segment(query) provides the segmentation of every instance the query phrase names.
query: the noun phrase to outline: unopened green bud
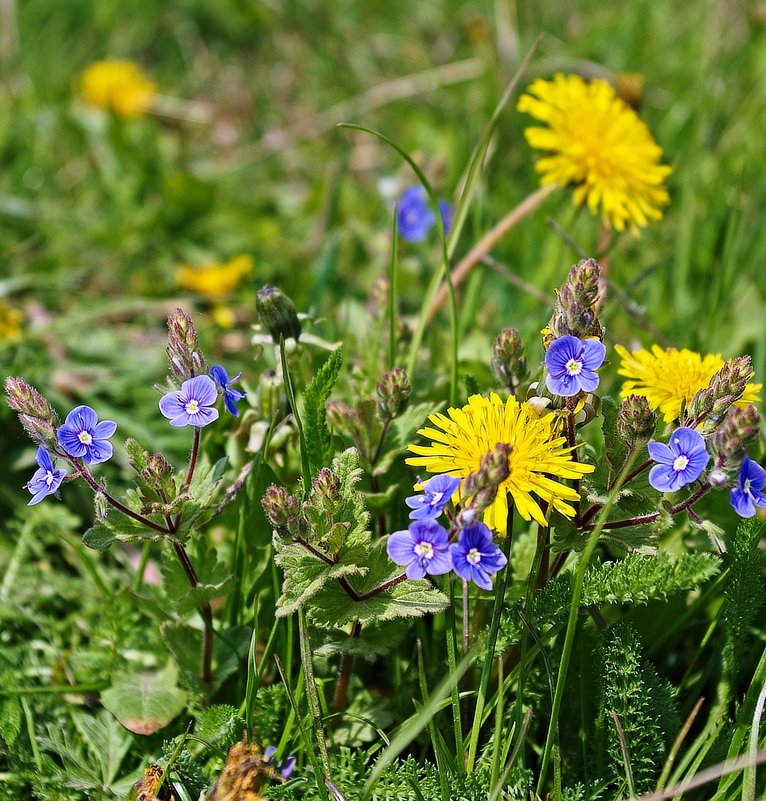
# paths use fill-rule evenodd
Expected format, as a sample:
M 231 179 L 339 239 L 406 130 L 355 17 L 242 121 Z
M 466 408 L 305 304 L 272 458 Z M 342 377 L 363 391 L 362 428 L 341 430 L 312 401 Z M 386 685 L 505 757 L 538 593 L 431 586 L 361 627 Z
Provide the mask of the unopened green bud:
M 401 368 L 396 368 L 385 373 L 376 388 L 376 392 L 379 416 L 384 420 L 394 418 L 401 414 L 407 407 L 412 389 L 407 372 Z
M 740 356 L 725 363 L 722 368 L 713 375 L 707 388 L 699 391 L 692 399 L 689 405 L 687 415 L 691 421 L 698 421 L 707 420 L 711 427 L 715 425 L 726 412 L 742 397 L 748 383 L 753 375 L 751 361 L 749 356 Z
M 343 502 L 340 477 L 327 467 L 320 469 L 312 481 L 312 485 L 309 497 L 309 504 L 317 511 L 322 510 L 331 518 Z
M 94 507 L 95 517 L 98 522 L 105 522 L 107 515 L 107 503 L 105 494 L 99 490 L 94 496 Z
M 301 325 L 294 305 L 291 299 L 276 287 L 267 284 L 257 293 L 256 306 L 259 317 L 270 334 L 274 342 L 278 344 L 281 336 L 286 340 L 291 338 L 297 341 L 301 333 Z
M 554 339 L 566 335 L 572 335 L 579 338 L 594 337 L 602 340 L 604 332 L 598 319 L 596 309 L 599 298 L 600 265 L 593 259 L 583 259 L 571 268 L 566 281 L 559 290 L 552 317 L 548 327 L 552 332 Z
M 146 467 L 140 473 L 142 479 L 148 484 L 155 487 L 161 487 L 166 480 L 172 475 L 172 466 L 162 454 L 156 453 L 148 457 L 146 461 Z
M 495 500 L 499 487 L 510 475 L 509 457 L 511 452 L 511 446 L 505 443 L 498 443 L 495 448 L 487 452 L 483 458 L 477 471 L 468 475 L 464 480 L 461 489 L 461 497 L 469 499 L 461 512 L 460 525 L 464 527 L 471 524 L 476 515 L 488 508 Z
M 205 361 L 199 350 L 199 338 L 191 316 L 178 307 L 168 317 L 167 321 L 168 333 L 168 345 L 166 350 L 171 376 L 180 383 L 194 376 L 207 372 Z
M 617 430 L 620 436 L 630 447 L 633 443 L 648 441 L 654 435 L 658 418 L 657 414 L 651 410 L 647 399 L 643 396 L 629 395 L 622 403 L 619 409 L 617 423 Z
M 493 357 L 491 363 L 492 371 L 499 382 L 510 389 L 514 389 L 527 375 L 527 367 L 523 343 L 517 330 L 505 327 L 495 339 L 493 345 Z
M 262 505 L 267 518 L 274 528 L 280 532 L 296 533 L 300 516 L 300 503 L 297 497 L 288 493 L 285 488 L 271 485 L 265 489 Z
M 57 441 L 56 432 L 58 425 L 58 416 L 49 402 L 33 387 L 20 377 L 8 377 L 5 382 L 6 399 L 9 406 L 17 412 L 20 423 L 28 435 L 37 443 L 46 446 L 54 445 Z
M 713 441 L 713 447 L 723 465 L 732 467 L 740 464 L 747 454 L 749 449 L 758 440 L 761 422 L 761 416 L 753 404 L 743 407 L 732 407 L 716 432 Z

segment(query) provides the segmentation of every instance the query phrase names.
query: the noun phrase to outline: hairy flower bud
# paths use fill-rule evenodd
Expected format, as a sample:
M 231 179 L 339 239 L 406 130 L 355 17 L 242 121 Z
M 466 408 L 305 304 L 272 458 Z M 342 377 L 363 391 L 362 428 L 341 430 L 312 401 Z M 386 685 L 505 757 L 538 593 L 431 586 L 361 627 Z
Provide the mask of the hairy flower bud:
M 145 469 L 141 471 L 141 478 L 149 484 L 158 487 L 162 485 L 172 474 L 172 466 L 162 454 L 156 453 L 147 458 L 147 464 Z
M 376 388 L 379 415 L 383 420 L 397 417 L 406 409 L 412 389 L 410 381 L 406 371 L 401 368 L 396 368 L 385 373 Z
M 322 510 L 327 513 L 328 517 L 333 517 L 338 508 L 343 502 L 340 478 L 330 468 L 325 467 L 320 469 L 312 481 L 312 485 L 309 497 L 309 504 L 316 510 Z
M 566 281 L 560 288 L 549 326 L 554 338 L 570 335 L 583 339 L 589 337 L 603 338 L 604 331 L 598 319 L 596 309 L 599 299 L 600 265 L 593 259 L 583 259 L 571 268 Z
M 37 443 L 43 445 L 51 445 L 57 442 L 56 432 L 58 425 L 58 417 L 52 406 L 39 392 L 20 377 L 8 377 L 5 382 L 6 397 L 8 405 L 17 412 L 20 423 L 28 435 Z
M 658 418 L 657 414 L 651 410 L 647 399 L 643 396 L 629 395 L 622 403 L 619 409 L 617 423 L 617 430 L 621 438 L 630 444 L 637 442 L 646 442 L 654 435 Z
M 294 305 L 291 299 L 280 290 L 272 285 L 267 284 L 257 293 L 256 302 L 256 307 L 259 317 L 270 334 L 274 342 L 278 344 L 281 336 L 286 340 L 291 338 L 297 341 L 301 333 L 301 325 Z
M 689 420 L 694 421 L 707 420 L 713 427 L 720 419 L 742 396 L 750 379 L 754 376 L 750 356 L 741 356 L 728 361 L 713 375 L 707 388 L 699 391 L 692 399 L 689 405 L 687 413 Z
M 493 356 L 491 362 L 492 371 L 499 382 L 512 390 L 527 376 L 527 367 L 523 343 L 517 329 L 504 328 L 495 339 L 493 345 Z
M 505 443 L 498 443 L 495 448 L 487 452 L 484 456 L 477 471 L 468 475 L 464 480 L 461 489 L 461 496 L 468 500 L 459 516 L 459 524 L 463 527 L 470 525 L 477 515 L 491 505 L 495 499 L 499 486 L 510 476 L 509 459 L 511 451 L 511 446 Z
M 731 467 L 739 465 L 747 454 L 750 446 L 758 440 L 761 421 L 761 417 L 754 405 L 750 404 L 746 407 L 733 407 L 728 413 L 714 435 L 713 448 L 718 456 L 718 461 L 724 465 Z
M 190 378 L 207 372 L 204 359 L 199 351 L 199 338 L 191 316 L 178 307 L 168 317 L 167 321 L 168 333 L 168 345 L 166 351 L 168 358 L 170 373 L 177 381 L 182 382 Z
M 262 502 L 264 511 L 270 523 L 280 532 L 296 533 L 300 516 L 300 503 L 297 497 L 288 493 L 285 488 L 271 485 L 265 490 Z

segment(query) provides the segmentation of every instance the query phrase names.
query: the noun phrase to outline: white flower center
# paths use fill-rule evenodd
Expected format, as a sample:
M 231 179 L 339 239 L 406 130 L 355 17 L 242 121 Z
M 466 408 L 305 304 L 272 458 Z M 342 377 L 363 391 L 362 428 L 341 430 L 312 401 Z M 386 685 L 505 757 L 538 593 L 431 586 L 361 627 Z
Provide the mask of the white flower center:
M 470 564 L 474 565 L 478 564 L 481 560 L 481 554 L 477 548 L 472 548 L 466 555 L 466 559 Z
M 47 471 L 46 474 L 45 479 L 44 479 L 46 484 L 50 487 L 54 479 L 54 477 L 51 471 Z
M 423 541 L 418 543 L 414 546 L 414 552 L 419 556 L 427 560 L 433 559 L 434 554 L 434 550 L 432 544 L 428 542 Z
M 85 445 L 91 445 L 93 440 L 91 434 L 86 431 L 81 431 L 77 436 L 78 440 Z
M 572 358 L 566 364 L 565 368 L 569 376 L 573 376 L 578 375 L 582 372 L 583 366 L 582 362 Z
M 199 403 L 196 399 L 192 399 L 185 404 L 185 410 L 187 414 L 193 415 L 199 413 L 200 409 Z
M 689 458 L 684 455 L 680 455 L 676 457 L 673 463 L 673 469 L 678 472 L 685 470 L 689 462 Z
M 746 478 L 743 484 L 743 492 L 747 494 L 750 492 L 751 480 Z
M 445 493 L 443 492 L 436 492 L 432 497 L 430 503 L 431 506 L 437 506 L 441 503 Z

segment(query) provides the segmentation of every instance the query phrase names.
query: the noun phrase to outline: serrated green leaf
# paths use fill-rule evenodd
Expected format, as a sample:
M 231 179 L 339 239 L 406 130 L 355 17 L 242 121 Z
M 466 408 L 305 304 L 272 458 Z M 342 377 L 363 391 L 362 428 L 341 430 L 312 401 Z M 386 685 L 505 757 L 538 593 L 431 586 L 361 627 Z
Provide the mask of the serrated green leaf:
M 337 379 L 342 363 L 342 347 L 332 352 L 324 363 L 317 371 L 304 393 L 304 410 L 303 421 L 309 464 L 313 473 L 328 463 L 332 456 L 332 437 L 326 419 L 326 404 Z
M 228 458 L 224 457 L 217 461 L 214 465 L 206 467 L 198 467 L 188 490 L 190 498 L 183 506 L 183 513 L 181 523 L 175 536 L 182 537 L 189 532 L 195 523 L 204 512 L 208 510 L 216 496 L 217 488 L 228 462 Z
M 132 744 L 132 739 L 113 715 L 102 710 L 94 716 L 89 714 L 79 713 L 72 713 L 72 719 L 74 724 L 91 753 L 93 759 L 101 768 L 102 780 L 104 785 L 111 785 L 117 777 L 120 767 Z
M 223 597 L 233 590 L 239 580 L 236 576 L 230 575 L 220 582 L 213 584 L 202 584 L 190 590 L 177 599 L 174 604 L 176 611 L 179 616 L 185 616 L 216 598 Z
M 102 703 L 126 728 L 138 734 L 149 735 L 165 727 L 183 710 L 186 704 L 187 692 L 177 686 L 178 670 L 171 661 L 163 670 L 124 674 L 117 677 L 110 688 L 101 694 Z
M 101 551 L 108 549 L 115 542 L 124 543 L 144 541 L 160 541 L 166 539 L 168 535 L 147 527 L 116 509 L 110 508 L 104 521 L 97 522 L 82 535 L 83 543 L 90 548 Z
M 331 579 L 362 573 L 366 570 L 353 563 L 349 564 L 338 563 L 328 564 L 312 554 L 302 544 L 292 543 L 280 545 L 275 537 L 275 561 L 284 571 L 285 577 L 282 588 L 282 593 L 276 604 L 276 616 L 281 617 L 291 614 L 318 592 Z
M 214 745 L 220 750 L 225 750 L 244 737 L 245 722 L 234 707 L 229 705 L 213 705 L 204 711 L 196 720 L 194 733 L 195 737 Z
M 336 654 L 346 654 L 372 662 L 380 657 L 390 653 L 400 642 L 405 633 L 405 628 L 393 621 L 386 621 L 379 625 L 371 624 L 364 627 L 358 636 L 354 637 L 347 630 L 339 628 L 328 629 L 318 628 L 312 636 L 313 653 L 320 658 Z

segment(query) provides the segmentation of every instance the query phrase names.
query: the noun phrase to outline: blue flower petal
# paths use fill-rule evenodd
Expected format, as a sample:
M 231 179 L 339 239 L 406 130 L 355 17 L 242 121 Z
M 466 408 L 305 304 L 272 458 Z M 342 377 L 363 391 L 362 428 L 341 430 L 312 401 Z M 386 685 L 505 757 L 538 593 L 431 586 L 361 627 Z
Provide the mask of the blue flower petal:
M 754 516 L 756 512 L 756 506 L 753 499 L 750 494 L 738 489 L 731 489 L 730 503 L 738 515 L 744 518 L 750 518 Z
M 706 449 L 704 440 L 700 433 L 693 429 L 686 427 L 680 427 L 671 434 L 669 445 L 670 449 L 676 456 L 683 455 L 690 457 L 694 453 L 698 451 L 705 451 Z
M 392 561 L 397 564 L 402 566 L 407 565 L 415 559 L 414 546 L 414 542 L 412 536 L 408 530 L 393 532 L 387 542 L 387 552 Z
M 646 445 L 651 459 L 659 464 L 672 465 L 675 459 L 677 454 L 674 454 L 666 444 L 656 441 L 651 441 Z
M 583 365 L 584 369 L 594 371 L 601 367 L 604 361 L 606 354 L 606 347 L 600 340 L 592 338 L 587 338 L 582 340 L 583 356 Z

